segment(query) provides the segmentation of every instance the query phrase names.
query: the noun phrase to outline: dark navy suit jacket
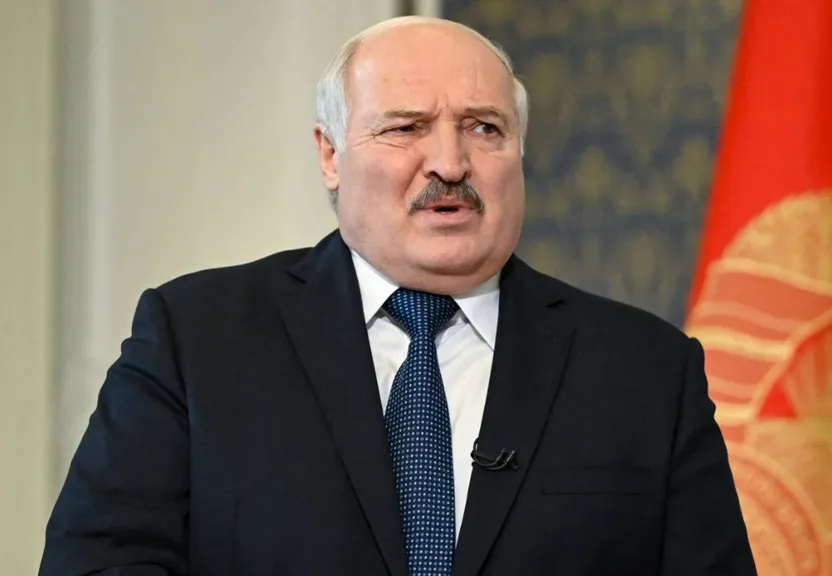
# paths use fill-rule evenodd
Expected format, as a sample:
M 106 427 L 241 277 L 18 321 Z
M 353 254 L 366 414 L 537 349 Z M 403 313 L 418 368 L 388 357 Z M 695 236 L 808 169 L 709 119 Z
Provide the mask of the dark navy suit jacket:
M 167 575 L 224 576 L 309 575 L 406 576 L 406 556 L 381 407 L 356 276 L 346 247 L 337 231 L 313 248 L 279 253 L 251 264 L 190 274 L 142 294 L 131 332 L 103 385 L 98 402 L 51 517 L 40 574 L 44 576 L 156 576 Z M 474 468 L 455 559 L 454 576 L 726 575 L 749 576 L 756 573 L 723 441 L 707 391 L 701 345 L 667 323 L 643 311 L 594 296 L 538 273 L 513 256 L 502 273 L 496 353 L 478 445 L 483 452 L 516 451 L 518 468 L 495 471 Z

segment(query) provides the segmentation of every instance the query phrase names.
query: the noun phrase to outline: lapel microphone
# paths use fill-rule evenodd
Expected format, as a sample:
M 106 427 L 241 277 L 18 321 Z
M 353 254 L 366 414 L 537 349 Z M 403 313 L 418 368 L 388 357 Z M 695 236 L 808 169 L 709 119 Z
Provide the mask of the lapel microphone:
M 492 457 L 478 450 L 478 443 L 479 439 L 477 438 L 474 443 L 473 449 L 471 455 L 473 462 L 471 464 L 487 471 L 500 471 L 508 468 L 515 469 L 519 467 L 515 459 L 516 454 L 514 450 L 508 451 L 502 449 L 496 457 Z

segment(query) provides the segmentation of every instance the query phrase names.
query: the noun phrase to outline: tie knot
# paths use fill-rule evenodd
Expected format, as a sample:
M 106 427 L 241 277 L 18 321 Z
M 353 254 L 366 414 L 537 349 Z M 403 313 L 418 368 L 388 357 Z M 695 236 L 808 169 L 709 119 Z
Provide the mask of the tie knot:
M 434 339 L 438 333 L 450 320 L 459 308 L 456 303 L 451 297 L 399 288 L 393 293 L 384 305 L 384 309 L 399 323 L 405 328 L 412 338 L 419 336 L 428 336 Z

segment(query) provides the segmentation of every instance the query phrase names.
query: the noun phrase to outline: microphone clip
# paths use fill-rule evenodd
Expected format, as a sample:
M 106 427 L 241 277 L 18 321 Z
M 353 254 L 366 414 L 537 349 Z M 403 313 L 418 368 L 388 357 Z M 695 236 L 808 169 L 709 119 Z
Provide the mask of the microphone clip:
M 492 457 L 479 451 L 478 444 L 479 439 L 477 438 L 474 443 L 473 449 L 471 455 L 473 462 L 471 464 L 488 471 L 498 471 L 506 469 L 511 469 L 516 470 L 519 466 L 516 461 L 516 453 L 514 450 L 508 451 L 502 449 L 496 457 Z

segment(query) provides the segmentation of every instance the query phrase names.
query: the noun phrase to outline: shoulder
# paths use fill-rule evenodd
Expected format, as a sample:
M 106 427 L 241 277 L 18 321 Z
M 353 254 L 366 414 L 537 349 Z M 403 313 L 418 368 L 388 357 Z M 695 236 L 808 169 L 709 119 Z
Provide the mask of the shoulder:
M 679 327 L 651 312 L 626 303 L 592 293 L 561 281 L 541 274 L 534 281 L 548 292 L 559 293 L 560 299 L 553 320 L 570 323 L 574 328 L 569 361 L 573 375 L 577 373 L 581 389 L 592 391 L 591 395 L 601 395 L 623 406 L 629 406 L 645 415 L 648 405 L 662 412 L 674 405 L 691 374 L 699 375 L 703 367 L 702 347 Z M 662 414 L 654 414 L 656 418 L 663 418 Z
M 199 315 L 214 315 L 224 311 L 231 312 L 254 308 L 262 304 L 264 300 L 281 288 L 281 283 L 288 279 L 286 272 L 307 254 L 311 248 L 302 248 L 279 252 L 245 263 L 190 272 L 169 280 L 151 290 L 161 298 L 169 312 L 188 316 Z
M 271 278 L 284 272 L 291 268 L 307 254 L 311 248 L 301 248 L 277 252 L 252 261 L 238 264 L 201 270 L 188 273 L 169 280 L 157 287 L 158 291 L 173 298 L 180 294 L 190 296 L 199 291 L 209 291 L 260 281 L 267 277 Z
M 691 341 L 690 337 L 679 327 L 649 311 L 618 300 L 596 294 L 545 274 L 532 270 L 535 283 L 546 290 L 561 295 L 565 307 L 579 332 L 600 346 L 612 346 L 617 349 L 657 353 L 671 349 L 688 351 Z

